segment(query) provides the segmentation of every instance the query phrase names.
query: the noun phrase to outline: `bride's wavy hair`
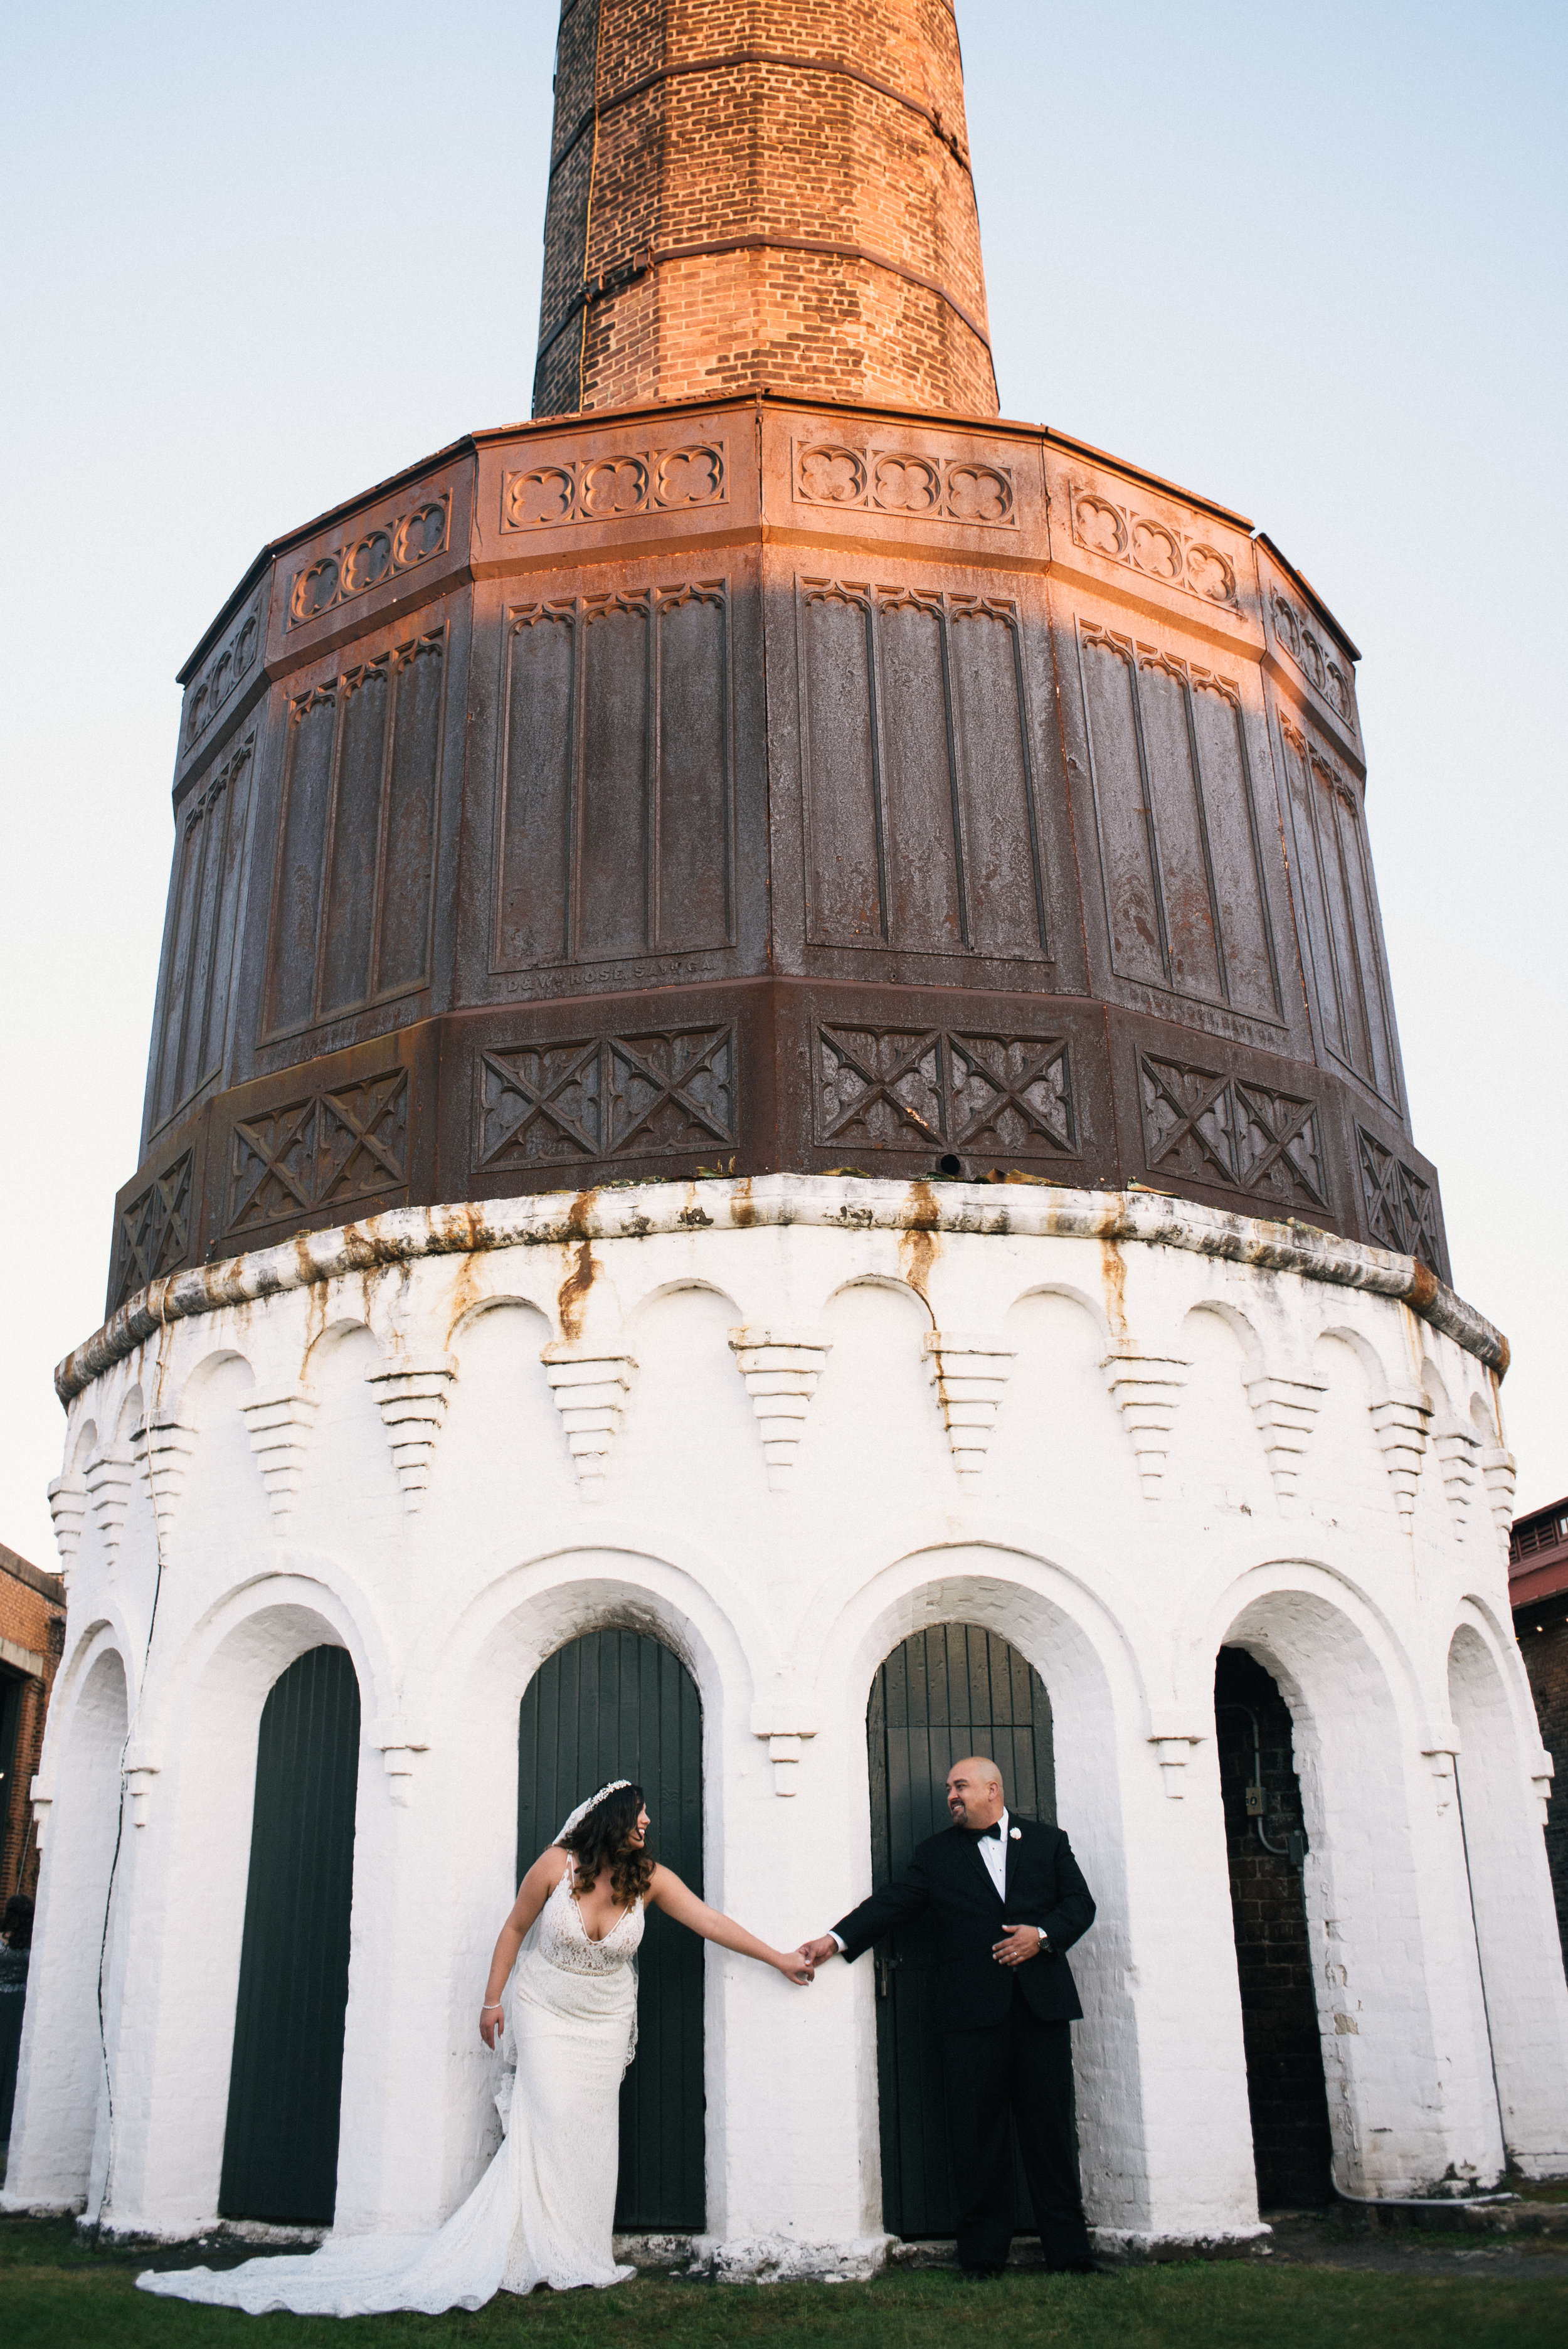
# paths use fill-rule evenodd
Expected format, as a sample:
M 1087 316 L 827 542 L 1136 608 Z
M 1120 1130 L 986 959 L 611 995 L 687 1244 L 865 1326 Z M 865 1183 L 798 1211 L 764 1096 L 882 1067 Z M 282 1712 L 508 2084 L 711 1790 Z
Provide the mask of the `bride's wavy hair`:
M 613 1893 L 618 1904 L 628 1907 L 647 1894 L 655 1865 L 649 1850 L 633 1846 L 629 1840 L 644 1805 L 644 1789 L 636 1784 L 614 1790 L 596 1805 L 562 1842 L 575 1863 L 579 1889 L 590 1887 L 607 1866 L 610 1869 Z

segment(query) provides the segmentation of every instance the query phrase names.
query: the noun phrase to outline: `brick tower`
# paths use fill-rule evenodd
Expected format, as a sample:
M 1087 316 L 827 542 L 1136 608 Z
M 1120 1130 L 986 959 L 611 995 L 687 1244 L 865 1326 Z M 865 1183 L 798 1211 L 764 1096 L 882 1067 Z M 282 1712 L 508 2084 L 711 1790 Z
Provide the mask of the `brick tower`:
M 1088 2212 L 1107 2249 L 1245 2241 L 1269 2197 L 1394 2196 L 1568 2168 L 1568 2014 L 1539 1820 L 1551 1777 L 1508 1619 L 1504 1339 L 1450 1289 L 1435 1172 L 1412 1142 L 1368 847 L 1354 644 L 1281 553 L 1236 512 L 996 409 L 954 17 L 946 0 L 564 0 L 533 421 L 468 436 L 263 550 L 188 663 L 174 781 L 176 846 L 139 1166 L 119 1193 L 106 1322 L 58 1367 L 68 1435 L 53 1498 L 70 1615 L 36 1799 L 46 1860 L 6 2201 L 87 2206 L 111 2225 L 170 2234 L 232 2217 L 407 2232 L 456 2208 L 492 2145 L 494 2083 L 469 2011 L 524 1843 L 606 1776 L 640 1776 L 711 1899 L 783 1944 L 819 1930 L 895 1859 L 953 1752 L 996 1750 L 1021 1804 L 1057 1805 L 1100 1905 L 1078 1951 L 1078 2111 Z M 948 2231 L 915 1952 L 903 1967 L 830 1969 L 807 1998 L 725 1961 L 646 1968 L 621 2185 L 626 2227 L 686 2234 L 715 2273 L 866 2273 L 895 2237 Z M 308 2111 L 309 2169 L 274 2116 Z
M 796 397 L 979 414 L 996 413 L 975 201 L 969 168 L 957 31 L 949 1 L 733 0 L 618 6 L 607 0 L 573 0 L 561 21 L 534 415 L 542 417 L 769 388 Z

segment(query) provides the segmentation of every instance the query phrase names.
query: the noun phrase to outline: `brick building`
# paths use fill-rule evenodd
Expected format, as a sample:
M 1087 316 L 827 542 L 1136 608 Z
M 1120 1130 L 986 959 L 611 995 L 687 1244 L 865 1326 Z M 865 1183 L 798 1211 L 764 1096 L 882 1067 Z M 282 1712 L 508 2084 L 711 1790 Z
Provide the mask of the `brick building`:
M 42 1570 L 5 1547 L 0 1545 L 0 1902 L 16 1890 L 35 1894 L 39 1858 L 26 1793 L 41 1756 L 47 1704 L 64 1642 L 66 1590 L 63 1578 Z
M 1568 1967 L 1568 1495 L 1514 1521 L 1510 1546 L 1510 1593 L 1515 1629 L 1534 1699 L 1543 1748 L 1556 1758 L 1558 1775 L 1545 1833 L 1564 1960 Z

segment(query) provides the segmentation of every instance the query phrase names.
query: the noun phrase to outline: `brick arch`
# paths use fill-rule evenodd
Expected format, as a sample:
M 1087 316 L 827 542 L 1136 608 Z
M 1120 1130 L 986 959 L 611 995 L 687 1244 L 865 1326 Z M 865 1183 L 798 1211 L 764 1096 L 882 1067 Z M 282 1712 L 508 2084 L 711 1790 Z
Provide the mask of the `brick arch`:
M 1420 2191 L 1448 2174 L 1490 2174 L 1500 2155 L 1483 2036 L 1435 1961 L 1461 1926 L 1458 1883 L 1439 1867 L 1415 1675 L 1356 1593 L 1313 1568 L 1279 1566 L 1233 1588 L 1214 1644 L 1243 1648 L 1270 1673 L 1290 1710 L 1307 1842 L 1303 1880 L 1314 1966 L 1336 2186 L 1354 2196 L 1385 2196 Z M 1439 2071 L 1446 2080 L 1443 2101 L 1434 2108 L 1429 2085 Z
M 97 1626 L 76 1661 L 60 1713 L 50 1726 L 50 1810 L 13 2128 L 14 2157 L 7 2178 L 7 2199 L 79 2207 L 94 2188 L 94 2150 L 115 2053 L 115 1991 L 122 1955 L 110 1914 L 111 1882 L 119 1920 L 126 1905 L 116 1862 L 123 1841 L 121 1770 L 129 1726 L 128 1670 L 115 1631 L 108 1623 Z M 107 2038 L 100 2043 L 98 2013 L 100 1960 L 105 1967 Z
M 1568 1985 L 1540 1961 L 1555 1920 L 1544 1847 L 1523 1794 L 1531 1763 L 1493 1627 L 1478 1608 L 1467 1604 L 1449 1646 L 1447 1663 L 1448 1692 L 1456 1735 L 1457 1820 L 1474 1926 L 1474 1948 L 1461 1950 L 1467 1973 L 1474 1964 L 1496 2087 L 1501 2127 L 1510 2161 L 1530 2177 L 1559 2175 L 1568 2158 Z

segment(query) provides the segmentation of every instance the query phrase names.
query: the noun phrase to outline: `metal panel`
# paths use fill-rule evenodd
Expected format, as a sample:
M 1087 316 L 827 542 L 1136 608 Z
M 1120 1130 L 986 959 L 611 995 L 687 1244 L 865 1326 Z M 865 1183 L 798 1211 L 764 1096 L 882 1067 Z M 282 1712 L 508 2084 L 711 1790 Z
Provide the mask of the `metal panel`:
M 947 1826 L 944 1779 L 954 1762 L 974 1753 L 990 1756 L 1001 1771 L 1010 1813 L 1055 1823 L 1055 1793 L 1050 1706 L 1041 1678 L 1005 1640 L 976 1626 L 954 1623 L 915 1634 L 885 1660 L 874 1680 L 868 1710 L 873 1883 L 880 1888 L 906 1866 L 917 1843 Z M 892 2234 L 909 2237 L 952 2236 L 956 2228 L 931 1971 L 933 1939 L 929 1923 L 898 1932 L 875 1953 L 877 2027 L 884 2224 Z M 1034 2226 L 1021 2169 L 1015 2165 L 1015 2228 L 1031 2233 Z
M 612 1778 L 627 1777 L 642 1785 L 652 1820 L 650 1847 L 696 1893 L 702 1889 L 702 1724 L 696 1685 L 675 1654 L 645 1633 L 612 1630 L 584 1635 L 547 1658 L 530 1684 L 520 1708 L 518 1869 L 520 1879 L 572 1808 Z M 706 2225 L 703 1964 L 702 1942 L 657 1911 L 649 1911 L 639 1959 L 639 2048 L 622 2088 L 616 2228 L 699 2230 Z
M 253 1830 L 220 2202 L 223 2216 L 295 2224 L 330 2224 L 335 2212 L 345 2017 L 347 1992 L 360 1713 L 359 1688 L 346 1651 L 323 1645 L 302 1655 L 274 1683 L 263 1710 L 259 1730 Z
M 1173 495 L 1158 514 L 1022 428 L 813 413 L 794 402 L 714 400 L 659 416 L 585 416 L 486 439 L 470 458 L 387 486 L 273 552 L 263 705 L 224 681 L 260 591 L 251 579 L 222 618 L 179 776 L 180 820 L 142 1169 L 124 1189 L 110 1311 L 156 1273 L 377 1209 L 637 1179 L 856 1166 L 916 1178 L 954 1155 L 969 1176 L 1014 1168 L 1097 1188 L 1142 1182 L 1244 1213 L 1299 1212 L 1330 1231 L 1403 1249 L 1380 1167 L 1357 1160 L 1357 1118 L 1423 1192 L 1422 1247 L 1443 1276 L 1437 1185 L 1411 1152 L 1365 823 L 1347 650 L 1327 663 L 1282 573 L 1264 630 L 1252 584 L 1262 554 L 1236 520 Z M 618 1123 L 553 1068 L 521 1069 L 578 1122 L 562 1147 L 547 1114 L 495 1123 L 474 1053 L 552 1055 L 558 1039 L 604 1078 L 619 1041 L 710 1028 L 738 1032 L 717 1123 L 681 1102 Z M 1071 1114 L 1053 1134 L 1022 1109 L 991 1120 L 1003 1054 L 969 1077 L 934 1040 L 934 1084 L 958 1071 L 949 1112 L 915 1098 L 841 1133 L 842 1054 L 816 1030 L 820 1015 L 873 1042 L 872 1089 L 933 1037 L 1071 1040 Z M 407 1095 L 387 1163 L 361 1151 L 349 1195 L 313 1102 L 335 1089 L 327 1062 L 425 1027 L 431 1084 Z M 1215 1092 L 1201 1143 L 1147 1133 L 1125 1022 L 1162 1024 L 1153 1056 Z M 303 1122 L 263 1138 L 263 1162 L 289 1151 L 293 1176 L 240 1225 L 231 1216 L 236 1122 L 292 1069 L 272 1101 Z M 1279 1106 L 1314 1124 L 1314 1167 L 1256 1181 Z

